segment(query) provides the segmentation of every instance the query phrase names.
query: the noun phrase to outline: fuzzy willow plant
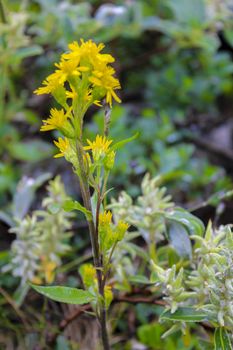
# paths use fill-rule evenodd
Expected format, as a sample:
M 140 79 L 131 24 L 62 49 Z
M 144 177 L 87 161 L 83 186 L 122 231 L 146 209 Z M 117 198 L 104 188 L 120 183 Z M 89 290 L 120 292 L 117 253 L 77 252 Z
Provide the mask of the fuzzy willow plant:
M 69 51 L 62 55 L 59 63 L 55 64 L 56 70 L 43 81 L 42 86 L 35 91 L 36 94 L 51 94 L 60 105 L 60 109 L 52 108 L 49 117 L 43 121 L 42 131 L 58 130 L 63 136 L 54 141 L 60 152 L 54 157 L 64 157 L 72 166 L 74 173 L 78 176 L 83 201 L 83 205 L 71 199 L 67 200 L 62 208 L 67 211 L 78 210 L 84 213 L 88 222 L 94 265 L 88 264 L 81 267 L 80 272 L 86 290 L 57 286 L 32 286 L 39 292 L 54 300 L 67 303 L 80 304 L 91 303 L 100 324 L 103 346 L 105 350 L 110 349 L 109 344 L 106 321 L 106 311 L 112 299 L 111 286 L 107 284 L 111 263 L 111 259 L 118 242 L 122 240 L 128 228 L 128 224 L 122 220 L 113 224 L 111 211 L 105 210 L 106 206 L 107 183 L 110 172 L 114 164 L 116 149 L 134 138 L 127 139 L 114 144 L 112 140 L 108 139 L 109 113 L 113 99 L 119 103 L 121 101 L 114 91 L 120 88 L 119 80 L 114 77 L 115 71 L 111 65 L 115 61 L 111 54 L 102 54 L 103 44 L 96 45 L 92 40 L 85 42 L 81 39 L 81 43 L 74 42 L 69 45 Z M 101 107 L 102 99 L 105 104 L 105 126 L 103 135 L 96 135 L 95 140 L 83 140 L 83 134 L 84 117 L 88 109 L 94 104 Z

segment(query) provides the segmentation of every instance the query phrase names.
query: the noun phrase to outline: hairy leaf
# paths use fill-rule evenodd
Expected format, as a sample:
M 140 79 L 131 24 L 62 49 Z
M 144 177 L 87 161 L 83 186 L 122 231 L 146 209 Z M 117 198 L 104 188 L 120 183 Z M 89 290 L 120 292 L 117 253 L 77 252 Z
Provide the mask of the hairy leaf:
M 180 308 L 176 311 L 173 313 L 172 313 L 169 311 L 165 311 L 160 317 L 161 320 L 180 321 L 189 322 L 201 322 L 208 319 L 207 315 L 204 312 L 200 311 L 198 311 L 192 308 L 184 307 L 185 308 Z
M 232 350 L 232 348 L 230 340 L 228 333 L 226 329 L 222 327 L 218 327 L 220 328 L 216 328 L 214 336 L 214 349 L 217 350 Z
M 194 234 L 197 235 L 202 236 L 205 228 L 203 222 L 198 218 L 187 211 L 181 208 L 177 207 L 173 211 L 166 213 L 165 218 L 172 220 L 181 224 L 185 227 L 188 233 L 192 235 Z

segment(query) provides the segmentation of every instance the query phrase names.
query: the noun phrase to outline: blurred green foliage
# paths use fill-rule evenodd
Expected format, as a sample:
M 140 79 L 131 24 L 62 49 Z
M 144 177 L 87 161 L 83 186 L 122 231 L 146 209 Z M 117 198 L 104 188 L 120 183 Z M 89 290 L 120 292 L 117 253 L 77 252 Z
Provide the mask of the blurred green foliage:
M 179 190 L 186 192 L 188 188 L 191 196 L 199 196 L 208 182 L 217 182 L 212 186 L 213 191 L 227 188 L 230 184 L 223 171 L 212 165 L 205 159 L 195 156 L 195 147 L 182 142 L 182 132 L 178 131 L 173 123 L 174 120 L 195 119 L 196 114 L 208 114 L 213 119 L 220 114 L 218 99 L 223 96 L 229 98 L 233 91 L 232 75 L 233 67 L 229 53 L 223 50 L 219 51 L 221 45 L 220 32 L 229 46 L 231 45 L 232 13 L 227 2 L 200 0 L 194 2 L 190 0 L 117 1 L 112 4 L 99 1 L 84 2 L 51 0 L 21 1 L 16 0 L 4 5 L 6 22 L 1 25 L 2 60 L 3 78 L 1 84 L 1 97 L 6 102 L 2 106 L 5 121 L 0 128 L 2 151 L 4 156 L 0 174 L 0 190 L 4 192 L 14 189 L 14 184 L 21 171 L 19 166 L 21 162 L 36 162 L 51 156 L 52 148 L 34 133 L 38 125 L 37 109 L 41 110 L 44 116 L 48 110 L 43 99 L 32 99 L 31 93 L 51 68 L 51 62 L 56 60 L 61 50 L 66 48 L 68 43 L 81 38 L 93 38 L 97 41 L 104 41 L 118 57 L 118 70 L 123 87 L 123 100 L 129 101 L 129 108 L 116 107 L 112 114 L 112 136 L 128 136 L 129 131 L 140 131 L 140 136 L 133 147 L 128 146 L 123 155 L 119 155 L 113 184 L 131 188 L 130 193 L 136 192 L 137 176 L 149 170 L 153 173 L 162 173 L 169 182 L 179 180 Z M 37 82 L 32 83 L 27 74 L 37 76 Z M 13 167 L 12 159 L 19 161 L 19 165 Z M 25 134 L 26 129 L 20 134 L 20 129 L 29 128 L 29 133 Z M 24 62 L 34 62 L 28 67 Z M 202 177 L 197 176 L 201 171 Z
M 56 62 L 61 51 L 66 49 L 68 43 L 81 38 L 104 42 L 117 58 L 115 67 L 122 86 L 123 106 L 114 106 L 112 111 L 110 136 L 118 141 L 139 132 L 139 137 L 118 153 L 115 167 L 110 180 L 115 190 L 124 189 L 134 197 L 140 193 L 138 184 L 147 171 L 154 176 L 159 174 L 177 201 L 188 205 L 208 198 L 214 193 L 224 193 L 232 188 L 232 181 L 223 168 L 212 164 L 191 142 L 187 143 L 185 137 L 189 131 L 201 138 L 225 117 L 225 111 L 231 115 L 233 84 L 232 76 L 233 72 L 232 56 L 233 42 L 233 13 L 230 1 L 206 0 L 134 0 L 109 2 L 96 0 L 89 1 L 65 0 L 15 0 L 7 1 L 1 0 L 0 50 L 0 206 L 5 209 L 11 206 L 11 199 L 18 181 L 23 175 L 43 173 L 44 163 L 51 158 L 53 151 L 45 136 L 38 134 L 40 122 L 48 113 L 51 102 L 49 98 L 33 97 L 33 91 L 51 70 L 52 62 Z M 164 326 L 156 323 L 159 312 L 151 314 L 146 305 L 138 304 L 137 309 L 137 341 L 151 349 L 211 349 L 211 344 L 196 337 L 195 328 L 190 340 L 174 336 L 161 341 Z M 0 298 L 1 324 L 10 330 L 8 338 L 0 340 L 0 345 L 5 347 L 14 332 L 18 342 L 31 349 L 41 340 L 31 332 L 26 337 L 22 328 L 15 325 L 11 309 L 5 307 L 5 297 Z M 103 130 L 103 114 L 94 110 L 89 116 L 85 137 L 92 138 L 97 131 Z M 178 258 L 173 249 L 164 250 L 161 246 L 161 258 L 168 259 L 171 266 Z M 1 285 L 10 291 L 19 281 L 7 274 Z M 57 340 L 57 349 L 72 349 L 67 340 L 61 336 Z M 74 242 L 75 250 L 84 249 L 86 238 L 75 237 Z M 38 330 L 45 327 L 45 321 L 40 314 L 33 326 Z M 64 269 L 71 284 L 73 276 L 68 274 L 80 263 L 79 259 L 75 264 Z M 116 326 L 123 332 L 128 322 L 123 316 Z M 8 262 L 9 258 L 4 252 L 0 254 L 1 265 Z M 25 206 L 17 205 L 23 211 L 31 201 L 32 192 L 25 200 Z M 57 163 L 66 178 L 67 171 L 62 160 Z M 5 211 L 0 216 L 1 222 L 11 222 Z M 128 242 L 132 255 L 143 254 L 143 248 L 135 252 Z M 123 262 L 131 269 L 128 255 Z M 57 167 L 50 166 L 51 173 L 57 173 Z M 125 345 L 125 349 L 134 349 L 130 342 Z M 206 119 L 207 129 L 201 130 Z

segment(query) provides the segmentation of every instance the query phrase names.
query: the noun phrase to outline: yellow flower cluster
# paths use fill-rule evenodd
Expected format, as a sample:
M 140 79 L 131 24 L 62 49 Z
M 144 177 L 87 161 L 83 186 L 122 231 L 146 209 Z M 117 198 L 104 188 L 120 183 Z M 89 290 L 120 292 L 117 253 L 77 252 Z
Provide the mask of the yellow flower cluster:
M 103 211 L 105 212 L 99 214 L 99 234 L 100 246 L 101 250 L 105 250 L 106 251 L 110 249 L 110 248 L 114 246 L 114 244 L 123 239 L 125 234 L 129 227 L 129 225 L 123 221 L 121 219 L 115 226 L 112 222 L 112 213 L 109 211 Z
M 69 51 L 61 56 L 60 62 L 55 64 L 55 72 L 50 75 L 43 81 L 42 86 L 34 92 L 39 95 L 44 94 L 51 94 L 62 107 L 61 109 L 52 108 L 49 117 L 43 120 L 43 124 L 40 130 L 45 131 L 58 130 L 66 138 L 59 138 L 54 142 L 60 151 L 55 157 L 60 157 L 64 156 L 68 161 L 73 162 L 75 147 L 71 147 L 75 144 L 74 140 L 81 137 L 82 133 L 83 117 L 86 111 L 93 103 L 99 105 L 104 97 L 111 107 L 113 98 L 118 102 L 121 102 L 115 91 L 120 88 L 119 80 L 114 77 L 115 71 L 110 64 L 114 62 L 114 58 L 110 55 L 101 53 L 104 47 L 104 44 L 97 44 L 90 40 L 85 43 L 82 39 L 80 43 L 76 42 L 69 44 Z M 87 140 L 88 144 L 83 150 L 92 150 L 92 158 L 94 162 L 102 160 L 105 169 L 109 170 L 114 166 L 115 152 L 109 150 L 112 141 L 98 135 L 94 142 Z M 86 152 L 84 161 L 89 160 L 90 156 Z
M 42 284 L 44 279 L 45 281 L 45 282 L 50 284 L 51 283 L 53 282 L 55 275 L 55 269 L 57 268 L 57 264 L 53 261 L 52 261 L 47 258 L 43 256 L 41 258 L 41 265 L 37 275 L 30 281 L 33 283 L 38 284 Z
M 111 224 L 112 220 L 112 213 L 109 211 L 104 211 L 104 212 L 99 214 L 99 225 L 102 226 L 107 226 Z
M 110 65 L 115 59 L 109 54 L 105 54 L 101 53 L 104 47 L 103 43 L 98 45 L 91 40 L 84 42 L 82 39 L 80 43 L 76 42 L 69 44 L 69 52 L 62 55 L 60 62 L 55 64 L 56 70 L 43 81 L 42 86 L 34 92 L 39 95 L 51 93 L 60 103 L 62 99 L 61 96 L 68 98 L 78 98 L 80 103 L 84 102 L 89 105 L 93 103 L 98 104 L 98 101 L 106 97 L 106 101 L 111 107 L 113 98 L 118 102 L 121 102 L 118 96 L 116 95 L 115 90 L 120 89 L 120 84 L 117 78 L 114 77 L 115 71 Z M 65 83 L 68 83 L 70 90 L 66 90 Z M 67 101 L 63 101 L 65 105 Z
M 86 289 L 87 289 L 92 293 L 98 295 L 99 291 L 98 290 L 98 285 L 96 275 L 96 270 L 92 264 L 86 263 L 88 264 L 84 264 L 80 267 L 79 272 L 81 276 Z M 108 308 L 113 298 L 112 287 L 109 285 L 105 285 L 104 290 L 105 299 L 106 307 Z
M 57 108 L 52 108 L 50 112 L 50 115 L 48 119 L 44 120 L 43 121 L 44 125 L 42 126 L 41 127 L 40 131 L 48 131 L 52 130 L 57 129 L 61 131 L 65 130 L 65 126 L 68 125 L 68 121 L 67 120 L 69 116 L 67 113 L 66 115 L 63 109 L 59 110 L 55 109 Z
M 87 288 L 88 288 L 93 285 L 96 281 L 96 271 L 93 265 L 91 264 L 84 264 L 80 267 L 79 271 L 82 277 L 83 282 L 86 287 Z
M 111 170 L 114 164 L 115 156 L 115 151 L 111 150 L 110 145 L 111 145 L 113 141 L 108 139 L 104 136 L 97 135 L 95 140 L 91 141 L 87 139 L 88 146 L 85 146 L 84 149 L 86 151 L 91 151 L 94 162 L 98 162 L 101 160 L 103 163 L 105 169 L 107 170 Z
M 66 155 L 69 151 L 71 147 L 70 148 L 70 143 L 68 139 L 66 138 L 64 138 L 64 139 L 60 137 L 59 136 L 58 141 L 54 141 L 54 143 L 57 147 L 59 149 L 60 153 L 57 154 L 53 157 L 57 158 L 61 157 L 65 157 Z

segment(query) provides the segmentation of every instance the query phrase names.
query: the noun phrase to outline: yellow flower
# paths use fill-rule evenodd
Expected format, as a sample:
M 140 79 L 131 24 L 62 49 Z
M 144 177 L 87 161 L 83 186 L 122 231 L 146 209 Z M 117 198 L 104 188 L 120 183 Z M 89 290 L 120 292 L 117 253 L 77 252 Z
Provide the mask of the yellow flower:
M 118 239 L 119 241 L 123 239 L 125 234 L 129 227 L 129 225 L 125 222 L 121 220 L 120 220 L 117 225 L 116 228 L 117 241 Z
M 77 92 L 76 91 L 72 89 L 72 91 L 66 91 L 66 97 L 68 98 L 75 99 L 77 96 Z
M 104 213 L 100 213 L 99 216 L 99 226 L 109 226 L 111 224 L 112 220 L 112 213 L 109 211 L 104 211 Z
M 74 42 L 68 45 L 69 48 L 71 52 L 63 54 L 63 58 L 67 59 L 71 59 L 71 60 L 79 58 L 80 60 L 82 59 L 91 63 L 95 62 L 95 60 L 99 54 L 101 58 L 103 56 L 105 57 L 105 61 L 110 63 L 114 61 L 114 58 L 110 55 L 106 55 L 100 54 L 100 51 L 102 51 L 104 47 L 104 44 L 98 44 L 98 45 L 91 40 L 86 41 L 85 43 L 83 39 L 80 39 L 81 43 L 79 46 L 78 42 L 74 41 Z
M 68 77 L 76 76 L 80 76 L 81 74 L 81 72 L 85 72 L 89 70 L 89 68 L 84 66 L 78 66 L 80 60 L 76 58 L 75 60 L 66 60 L 63 58 L 62 58 L 60 63 L 56 63 L 55 66 L 60 69 L 55 71 L 55 73 L 60 84 L 62 84 L 70 78 Z
M 44 120 L 43 121 L 44 125 L 41 127 L 40 131 L 48 131 L 56 129 L 63 129 L 64 127 L 64 125 L 67 121 L 68 115 L 64 113 L 64 109 L 58 110 L 56 108 L 52 108 L 50 112 L 50 116 L 48 119 Z
M 84 150 L 91 150 L 92 152 L 93 157 L 95 161 L 98 161 L 101 156 L 105 156 L 108 152 L 109 151 L 109 147 L 113 141 L 111 140 L 106 140 L 108 139 L 104 136 L 97 135 L 95 140 L 92 143 L 91 141 L 87 139 L 88 146 L 86 146 L 85 145 Z
M 59 141 L 54 141 L 54 143 L 58 148 L 60 152 L 60 153 L 57 154 L 53 157 L 56 158 L 57 158 L 65 156 L 66 152 L 69 151 L 70 147 L 70 143 L 68 139 L 66 138 L 62 139 L 64 138 L 59 137 L 58 140 Z
M 45 94 L 49 94 L 54 92 L 58 89 L 64 85 L 59 83 L 59 78 L 56 73 L 52 73 L 54 74 L 49 75 L 42 83 L 43 86 L 34 91 L 35 94 L 40 95 Z
M 101 64 L 96 69 L 92 71 L 92 74 L 90 78 L 89 76 L 89 81 L 95 86 L 100 88 L 104 88 L 106 92 L 106 101 L 112 108 L 112 98 L 113 98 L 119 103 L 121 103 L 121 101 L 114 91 L 114 90 L 122 88 L 121 87 L 118 79 L 116 79 L 113 75 L 116 71 L 111 67 Z
M 114 164 L 115 158 L 116 153 L 113 151 L 109 152 L 108 152 L 104 160 L 104 166 L 105 170 L 109 171 L 113 168 Z
M 38 284 L 39 285 L 43 283 L 43 282 L 42 278 L 38 277 L 39 276 L 34 276 L 30 281 L 34 284 Z
M 43 261 L 42 259 L 42 264 L 41 269 L 43 272 L 45 276 L 45 281 L 48 283 L 52 283 L 54 279 L 55 275 L 55 270 L 57 266 L 57 265 L 54 261 L 50 261 L 46 259 L 44 259 Z
M 112 287 L 109 285 L 105 285 L 104 289 L 104 293 L 106 305 L 107 309 L 109 307 L 113 299 Z
M 92 264 L 85 264 L 81 266 L 79 270 L 83 280 L 83 282 L 86 287 L 87 288 L 91 286 L 95 282 L 96 278 L 96 271 Z

